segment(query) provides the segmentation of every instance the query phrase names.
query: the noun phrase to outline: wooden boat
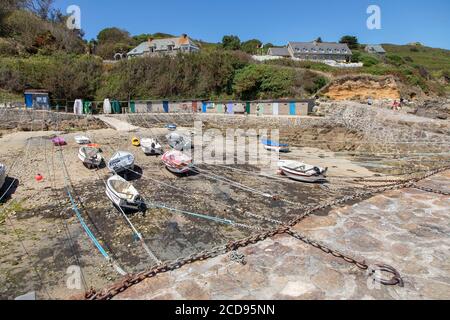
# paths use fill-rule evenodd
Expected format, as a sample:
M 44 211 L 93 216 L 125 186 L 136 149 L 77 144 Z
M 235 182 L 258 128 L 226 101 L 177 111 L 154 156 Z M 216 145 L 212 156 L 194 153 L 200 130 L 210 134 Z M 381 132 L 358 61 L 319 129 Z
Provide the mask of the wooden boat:
M 75 136 L 74 138 L 77 144 L 83 145 L 87 144 L 86 145 L 91 143 L 90 139 L 88 137 L 84 136 Z
M 175 124 L 169 124 L 165 127 L 170 131 L 175 131 L 177 129 L 177 125 Z
M 162 154 L 162 147 L 160 143 L 155 139 L 151 138 L 145 138 L 141 139 L 141 148 L 145 154 L 149 155 Z
M 280 143 L 279 142 L 266 139 L 262 139 L 261 142 L 264 146 L 265 149 L 269 151 L 273 151 L 285 153 L 289 152 L 289 145 Z
M 131 154 L 132 153 L 121 151 L 115 153 L 108 163 L 108 169 L 112 172 L 119 173 L 130 170 L 134 169 L 135 156 Z
M 291 179 L 302 182 L 326 182 L 326 173 L 328 170 L 328 168 L 322 168 L 315 166 L 310 165 L 296 161 L 279 161 L 278 166 L 281 173 Z
M 66 145 L 66 142 L 64 138 L 62 137 L 56 137 L 51 140 L 54 145 L 57 146 L 62 146 Z
M 132 140 L 132 145 L 138 147 L 141 145 L 140 139 L 136 137 L 133 137 Z
M 108 197 L 116 206 L 127 209 L 143 209 L 145 206 L 145 202 L 133 185 L 118 175 L 115 175 L 108 179 L 106 186 L 106 193 Z
M 94 168 L 98 168 L 102 163 L 103 162 L 103 158 L 101 154 L 99 149 L 91 147 L 85 146 L 84 146 L 79 149 L 78 156 L 85 166 L 90 169 Z
M 5 182 L 6 178 L 6 167 L 5 165 L 0 163 L 0 189 L 2 188 Z
M 193 166 L 193 162 L 192 158 L 178 150 L 172 150 L 167 152 L 162 156 L 162 160 L 168 170 L 174 173 L 181 174 L 186 173 L 192 170 Z
M 166 136 L 169 146 L 178 151 L 189 150 L 192 148 L 192 142 L 191 138 L 181 134 L 177 133 L 171 133 Z

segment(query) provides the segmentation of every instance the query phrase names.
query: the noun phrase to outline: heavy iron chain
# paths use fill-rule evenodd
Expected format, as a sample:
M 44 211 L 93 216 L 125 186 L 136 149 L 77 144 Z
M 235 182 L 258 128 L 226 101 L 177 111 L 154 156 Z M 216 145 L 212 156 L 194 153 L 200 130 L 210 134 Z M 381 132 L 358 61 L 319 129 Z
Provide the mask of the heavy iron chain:
M 231 242 L 226 245 L 216 247 L 211 250 L 196 253 L 184 258 L 180 258 L 171 262 L 165 262 L 149 270 L 133 275 L 128 276 L 120 282 L 100 292 L 98 292 L 92 289 L 86 293 L 84 298 L 88 300 L 108 300 L 131 287 L 149 278 L 153 278 L 159 274 L 176 270 L 186 265 L 196 262 L 203 261 L 220 256 L 227 253 L 236 251 L 240 248 L 249 246 L 279 235 L 287 234 L 303 242 L 356 266 L 360 269 L 370 271 L 370 275 L 374 275 L 376 270 L 392 274 L 392 279 L 386 279 L 375 277 L 374 280 L 386 285 L 398 285 L 403 286 L 403 281 L 399 273 L 392 266 L 381 264 L 376 264 L 372 267 L 367 265 L 365 261 L 359 261 L 340 252 L 332 249 L 316 241 L 311 240 L 304 236 L 292 230 L 291 228 L 307 217 L 318 211 L 338 205 L 341 205 L 354 200 L 372 196 L 387 191 L 408 188 L 417 188 L 417 182 L 425 179 L 442 172 L 449 170 L 450 166 L 445 166 L 428 172 L 424 176 L 406 181 L 401 181 L 394 185 L 382 186 L 376 189 L 356 193 L 328 203 L 310 208 L 300 216 L 292 220 L 285 226 L 284 225 L 272 230 L 263 232 L 237 241 Z M 446 192 L 436 191 L 440 194 L 447 195 Z M 437 190 L 426 188 L 428 192 Z
M 414 185 L 413 188 L 426 192 L 430 193 L 434 193 L 440 195 L 446 196 L 450 196 L 450 192 L 442 191 L 443 190 L 438 190 L 431 188 L 422 186 Z

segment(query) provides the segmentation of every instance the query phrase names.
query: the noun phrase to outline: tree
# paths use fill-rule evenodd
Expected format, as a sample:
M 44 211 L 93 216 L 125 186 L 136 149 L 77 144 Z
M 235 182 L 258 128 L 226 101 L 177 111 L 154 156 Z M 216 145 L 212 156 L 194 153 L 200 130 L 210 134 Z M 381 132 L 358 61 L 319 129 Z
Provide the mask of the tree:
M 315 40 L 317 43 L 323 43 L 322 39 L 323 38 L 319 37 Z
M 241 46 L 241 50 L 249 54 L 257 54 L 259 49 L 262 47 L 262 43 L 261 41 L 256 39 L 252 39 L 242 43 Z
M 223 37 L 222 42 L 222 47 L 227 50 L 239 50 L 241 47 L 241 42 L 238 36 L 231 35 L 227 35 Z
M 359 43 L 357 37 L 348 35 L 345 36 L 344 36 L 340 39 L 340 43 L 346 44 L 348 45 L 350 49 L 356 49 L 359 47 Z
M 131 40 L 130 35 L 128 31 L 113 27 L 114 28 L 108 28 L 104 29 L 98 34 L 97 39 L 100 45 L 102 44 L 109 43 L 115 43 L 119 42 L 130 43 Z
M 27 9 L 41 18 L 41 19 L 46 20 L 50 17 L 51 13 L 54 11 L 52 7 L 55 1 L 56 0 L 25 0 L 22 2 L 24 2 L 23 6 Z

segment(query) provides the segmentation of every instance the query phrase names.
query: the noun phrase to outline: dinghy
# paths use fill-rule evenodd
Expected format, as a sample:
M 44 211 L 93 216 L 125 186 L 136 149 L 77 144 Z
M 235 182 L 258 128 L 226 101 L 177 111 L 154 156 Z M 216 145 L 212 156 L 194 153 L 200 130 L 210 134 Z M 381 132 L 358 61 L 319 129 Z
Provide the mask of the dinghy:
M 155 139 L 151 138 L 145 138 L 141 139 L 141 148 L 145 154 L 149 155 L 162 154 L 162 147 L 160 143 Z
M 289 152 L 289 145 L 280 143 L 279 142 L 266 139 L 262 139 L 261 141 L 264 146 L 265 149 L 269 151 L 273 151 L 285 153 Z
M 326 177 L 325 175 L 329 168 L 322 168 L 295 161 L 279 161 L 278 165 L 280 172 L 289 178 L 297 181 L 304 182 L 326 182 Z
M 162 157 L 162 160 L 168 170 L 174 173 L 181 174 L 186 173 L 192 170 L 193 164 L 192 158 L 185 154 L 177 150 L 167 151 Z
M 99 149 L 91 147 L 85 146 L 79 149 L 78 157 L 88 169 L 97 168 L 102 164 L 103 158 L 99 150 Z
M 177 129 L 177 125 L 175 124 L 169 124 L 165 127 L 170 131 L 175 131 Z
M 180 151 L 193 149 L 192 148 L 192 141 L 190 137 L 177 133 L 170 133 L 170 134 L 166 136 L 169 146 L 176 150 Z
M 137 137 L 133 137 L 132 140 L 132 145 L 136 147 L 139 147 L 140 145 L 140 139 Z
M 111 172 L 120 173 L 124 171 L 131 170 L 135 169 L 134 168 L 135 157 L 131 153 L 122 151 L 118 151 L 120 152 L 115 153 L 108 163 L 108 168 Z
M 64 138 L 62 137 L 56 137 L 51 140 L 54 145 L 57 146 L 62 146 L 66 145 L 66 142 Z
M 106 193 L 108 197 L 116 206 L 127 209 L 145 209 L 145 202 L 133 185 L 118 175 L 114 175 L 114 176 L 108 179 L 106 187 Z
M 75 136 L 74 138 L 77 144 L 83 145 L 88 144 L 92 143 L 91 142 L 89 138 L 85 136 Z
M 0 190 L 5 182 L 6 178 L 6 166 L 0 163 Z

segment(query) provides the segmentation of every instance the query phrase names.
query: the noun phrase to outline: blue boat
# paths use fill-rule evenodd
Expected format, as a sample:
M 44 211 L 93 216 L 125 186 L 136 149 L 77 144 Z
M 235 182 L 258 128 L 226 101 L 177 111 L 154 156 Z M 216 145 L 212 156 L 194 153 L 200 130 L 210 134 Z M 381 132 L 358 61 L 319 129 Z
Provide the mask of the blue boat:
M 165 127 L 170 131 L 175 131 L 177 129 L 177 125 L 175 124 L 169 124 Z
M 285 152 L 289 152 L 289 145 L 287 144 L 283 144 L 279 142 L 266 139 L 262 139 L 261 142 L 264 146 L 266 150 L 270 151 Z

